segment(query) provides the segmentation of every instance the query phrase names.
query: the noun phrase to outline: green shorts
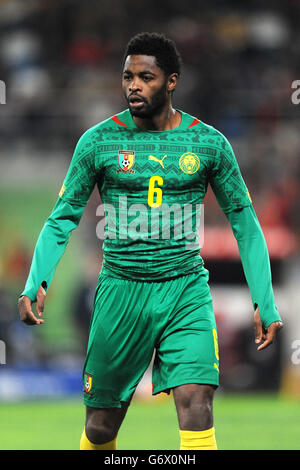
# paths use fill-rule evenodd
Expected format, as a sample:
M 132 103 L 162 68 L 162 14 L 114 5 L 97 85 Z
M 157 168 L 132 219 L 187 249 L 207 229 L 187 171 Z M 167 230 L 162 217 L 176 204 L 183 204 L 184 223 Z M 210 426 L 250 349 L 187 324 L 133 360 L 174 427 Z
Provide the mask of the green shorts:
M 152 371 L 153 395 L 163 391 L 168 393 L 174 387 L 189 383 L 211 384 L 219 386 L 219 363 L 216 324 L 212 306 L 212 300 L 208 283 L 208 270 L 161 282 L 147 282 L 119 279 L 101 274 L 96 291 L 87 352 L 83 373 L 84 393 L 84 402 L 87 406 L 102 408 L 121 407 L 122 402 L 129 402 L 151 361 L 155 352 Z

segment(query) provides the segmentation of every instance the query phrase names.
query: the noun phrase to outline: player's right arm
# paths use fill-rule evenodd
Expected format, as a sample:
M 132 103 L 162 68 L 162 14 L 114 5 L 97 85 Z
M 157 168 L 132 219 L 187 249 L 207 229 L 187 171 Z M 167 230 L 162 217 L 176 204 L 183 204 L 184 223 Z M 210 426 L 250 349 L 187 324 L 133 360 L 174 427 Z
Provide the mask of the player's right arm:
M 22 295 L 19 299 L 18 303 L 20 316 L 21 321 L 28 325 L 38 325 L 44 323 L 44 319 L 39 318 L 38 319 L 32 310 L 32 302 L 30 298 L 26 295 Z M 41 285 L 37 292 L 37 314 L 40 318 L 43 314 L 44 308 L 44 304 L 46 293 L 45 289 Z
M 46 221 L 38 238 L 35 248 L 30 270 L 25 287 L 19 299 L 18 304 L 21 321 L 29 325 L 36 325 L 44 323 L 41 317 L 43 313 L 45 297 L 55 272 L 57 266 L 67 246 L 71 232 L 78 226 L 85 207 L 96 183 L 97 175 L 95 163 L 95 147 L 90 129 L 80 139 L 75 149 L 73 157 L 57 201 L 50 215 Z M 37 302 L 37 314 L 39 318 L 32 312 L 32 302 Z

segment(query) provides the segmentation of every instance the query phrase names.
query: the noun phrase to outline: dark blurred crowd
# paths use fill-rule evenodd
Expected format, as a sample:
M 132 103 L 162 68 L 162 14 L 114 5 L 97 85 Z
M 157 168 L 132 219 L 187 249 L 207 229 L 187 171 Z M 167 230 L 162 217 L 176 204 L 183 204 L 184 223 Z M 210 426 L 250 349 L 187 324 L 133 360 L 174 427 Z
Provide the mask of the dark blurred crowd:
M 89 127 L 125 108 L 120 85 L 122 58 L 125 45 L 132 35 L 143 30 L 162 32 L 174 39 L 182 55 L 184 64 L 182 79 L 174 98 L 174 104 L 224 132 L 234 147 L 244 176 L 264 225 L 275 226 L 284 225 L 299 233 L 299 153 L 300 149 L 299 128 L 299 107 L 291 102 L 292 82 L 300 78 L 299 62 L 300 52 L 300 3 L 295 0 L 236 2 L 238 1 L 185 2 L 173 0 L 142 2 L 130 0 L 89 1 L 65 0 L 0 0 L 0 78 L 7 84 L 7 105 L 1 107 L 0 145 L 2 156 L 7 148 L 12 149 L 38 147 L 43 158 L 43 149 L 64 150 L 69 157 L 79 136 Z M 206 212 L 207 222 L 212 224 L 219 215 L 212 202 L 210 211 Z

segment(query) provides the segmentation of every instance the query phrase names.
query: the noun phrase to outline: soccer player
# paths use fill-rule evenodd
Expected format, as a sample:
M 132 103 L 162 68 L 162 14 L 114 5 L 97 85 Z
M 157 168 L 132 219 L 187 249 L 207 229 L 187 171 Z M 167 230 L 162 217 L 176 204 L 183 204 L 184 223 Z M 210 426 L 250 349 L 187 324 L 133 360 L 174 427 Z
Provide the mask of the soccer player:
M 43 228 L 37 242 L 27 283 L 19 301 L 20 319 L 28 325 L 42 325 L 45 296 L 58 263 L 65 250 L 71 231 L 78 225 L 91 193 L 97 185 L 106 213 L 107 224 L 103 246 L 103 263 L 96 290 L 83 376 L 86 419 L 80 443 L 80 449 L 116 449 L 117 435 L 135 390 L 155 353 L 153 365 L 153 394 L 172 391 L 178 416 L 181 449 L 217 449 L 213 419 L 213 397 L 219 382 L 219 358 L 217 333 L 207 272 L 200 254 L 197 219 L 209 183 L 212 188 L 220 206 L 226 215 L 236 238 L 253 305 L 256 342 L 260 351 L 270 345 L 282 324 L 273 296 L 269 258 L 266 243 L 230 143 L 217 129 L 172 106 L 172 95 L 177 85 L 181 69 L 181 59 L 173 41 L 158 33 L 141 33 L 131 39 L 124 54 L 122 86 L 128 108 L 87 130 L 80 139 L 54 208 Z M 31 303 L 37 301 L 37 314 L 33 313 Z

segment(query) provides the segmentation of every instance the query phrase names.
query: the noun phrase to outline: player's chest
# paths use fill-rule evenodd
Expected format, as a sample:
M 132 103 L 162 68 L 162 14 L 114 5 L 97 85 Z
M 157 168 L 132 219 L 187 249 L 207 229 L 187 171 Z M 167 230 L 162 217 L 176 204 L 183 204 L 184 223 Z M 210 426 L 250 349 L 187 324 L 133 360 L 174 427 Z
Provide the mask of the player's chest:
M 127 144 L 126 142 L 103 147 L 101 154 L 102 162 L 102 178 L 103 184 L 107 187 L 113 187 L 117 190 L 121 191 L 126 190 L 130 191 L 147 189 L 152 183 L 155 185 L 163 185 L 170 190 L 179 190 L 189 188 L 198 187 L 205 184 L 207 177 L 208 171 L 206 158 L 196 152 L 197 148 L 192 145 L 184 145 L 168 143 L 150 143 L 144 142 Z

